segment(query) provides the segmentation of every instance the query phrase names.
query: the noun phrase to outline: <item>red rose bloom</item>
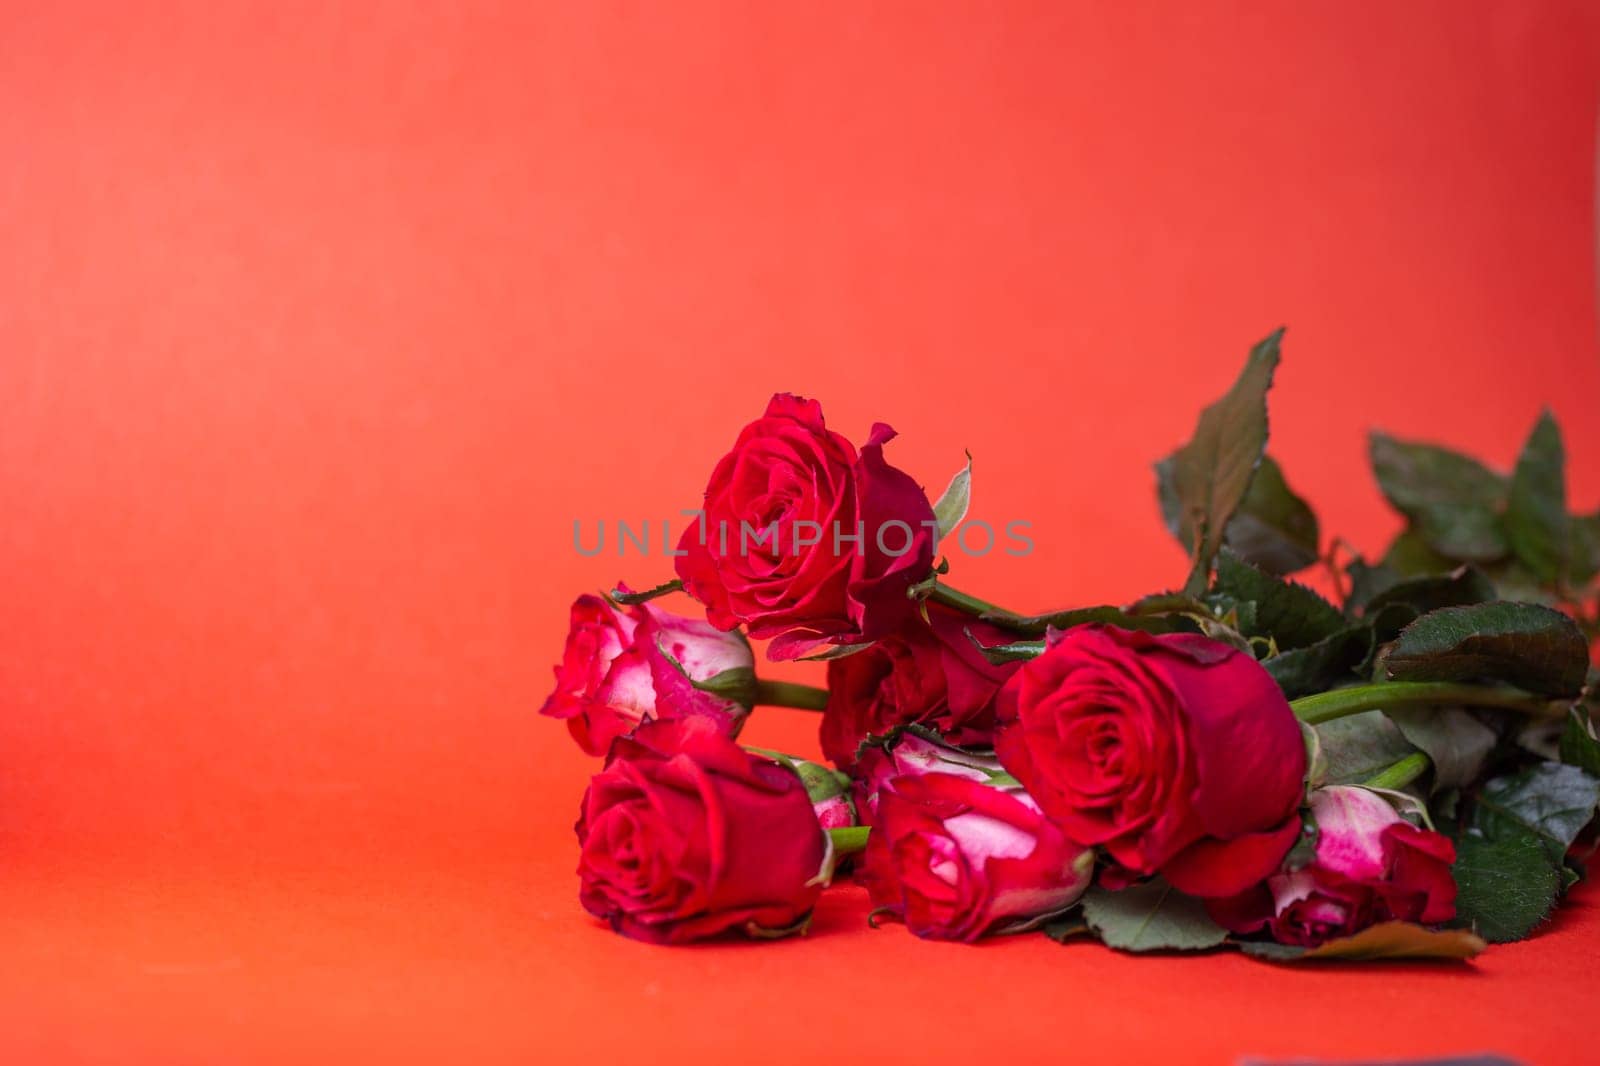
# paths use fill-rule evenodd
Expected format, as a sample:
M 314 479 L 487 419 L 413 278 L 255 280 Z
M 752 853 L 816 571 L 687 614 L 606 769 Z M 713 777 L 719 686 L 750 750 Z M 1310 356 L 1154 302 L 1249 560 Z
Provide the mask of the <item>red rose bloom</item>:
M 743 703 L 695 688 L 693 682 L 704 682 L 728 670 L 752 670 L 754 659 L 742 634 L 722 632 L 700 620 L 674 615 L 650 604 L 620 609 L 599 596 L 583 595 L 571 608 L 571 623 L 562 662 L 555 668 L 556 687 L 541 709 L 541 714 L 565 720 L 577 744 L 590 755 L 604 755 L 615 738 L 629 733 L 643 720 L 702 716 L 714 720 L 725 734 L 736 737 L 749 710 Z
M 657 943 L 682 943 L 734 929 L 765 936 L 790 930 L 806 920 L 822 888 L 814 882 L 825 854 L 824 836 L 803 783 L 795 773 L 743 750 L 703 718 L 645 723 L 630 737 L 617 740 L 605 769 L 591 780 L 576 829 L 581 843 L 580 902 L 589 912 L 630 938 Z
M 1020 664 L 991 665 L 965 633 L 968 628 L 987 645 L 1012 639 L 1005 632 L 940 605 L 930 604 L 928 622 L 915 615 L 904 627 L 860 652 L 830 661 L 828 668 L 829 701 L 820 727 L 821 748 L 832 761 L 845 769 L 855 765 L 857 748 L 869 735 L 884 736 L 897 726 L 918 723 L 934 728 L 959 745 L 992 747 L 995 694 Z
M 776 395 L 764 416 L 744 428 L 730 453 L 718 463 L 706 488 L 702 519 L 684 533 L 676 568 L 688 591 L 706 606 L 709 620 L 722 630 L 745 624 L 753 637 L 775 637 L 768 653 L 772 659 L 796 658 L 824 645 L 871 641 L 897 627 L 915 609 L 905 594 L 910 585 L 926 577 L 932 566 L 935 519 L 924 493 L 909 476 L 884 461 L 882 445 L 895 435 L 887 425 L 876 424 L 860 454 L 843 436 L 826 428 L 819 404 L 791 395 Z
M 1448 837 L 1407 824 L 1381 796 L 1358 786 L 1331 786 L 1314 793 L 1311 806 L 1320 833 L 1313 861 L 1301 869 L 1282 871 L 1236 897 L 1208 902 L 1215 920 L 1240 934 L 1267 928 L 1277 942 L 1310 947 L 1356 932 L 1376 922 L 1396 920 L 1436 925 L 1454 918 L 1456 889 L 1450 870 L 1456 854 Z
M 1067 835 L 1081 843 L 1102 846 L 1128 877 L 1160 873 L 1179 890 L 1201 898 L 1234 895 L 1274 871 L 1297 837 L 1306 758 L 1300 728 L 1277 684 L 1253 658 L 1215 640 L 1187 634 L 1157 636 L 1101 625 L 1086 625 L 1053 635 L 1046 653 L 1024 665 L 1002 691 L 997 702 L 997 755 Z
M 1088 886 L 1092 876 L 1093 852 L 1067 839 L 1020 789 L 1000 787 L 963 776 L 936 772 L 895 778 L 879 791 L 876 823 L 868 840 L 863 877 L 874 904 L 902 918 L 913 933 L 923 938 L 971 941 L 985 934 L 1022 931 L 1068 909 Z

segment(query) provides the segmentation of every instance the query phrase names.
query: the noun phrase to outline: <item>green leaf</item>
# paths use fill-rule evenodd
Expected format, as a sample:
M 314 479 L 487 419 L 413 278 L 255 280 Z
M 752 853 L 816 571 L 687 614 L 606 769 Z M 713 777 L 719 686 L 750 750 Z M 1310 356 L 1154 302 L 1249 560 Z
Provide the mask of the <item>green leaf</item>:
M 1229 550 L 1224 550 L 1218 560 L 1216 586 L 1218 591 L 1237 600 L 1256 603 L 1254 628 L 1246 635 L 1270 636 L 1283 648 L 1290 649 L 1308 646 L 1346 629 L 1346 622 L 1341 612 L 1311 589 L 1297 583 L 1270 575 L 1240 559 Z
M 1224 530 L 1224 544 L 1242 558 L 1272 574 L 1285 575 L 1302 569 L 1319 559 L 1320 532 L 1317 519 L 1310 506 L 1289 487 L 1277 462 L 1269 455 L 1264 454 L 1241 504 Z M 1157 462 L 1158 494 L 1165 524 L 1192 557 L 1195 549 L 1191 539 L 1186 537 L 1182 521 L 1182 507 L 1176 487 L 1176 456 Z
M 1554 584 L 1564 573 L 1568 547 L 1568 522 L 1565 485 L 1565 455 L 1559 427 L 1547 409 L 1541 415 L 1520 456 L 1511 480 L 1504 522 L 1507 539 L 1516 557 L 1542 582 Z
M 1383 494 L 1396 509 L 1413 521 L 1416 533 L 1430 547 L 1449 558 L 1466 561 L 1488 561 L 1505 555 L 1508 549 L 1498 513 L 1506 493 L 1505 479 L 1468 456 L 1435 445 L 1403 441 L 1376 431 L 1370 437 L 1371 463 Z
M 1600 742 L 1596 739 L 1590 715 L 1586 708 L 1575 706 L 1569 713 L 1565 728 L 1559 743 L 1559 752 L 1562 763 L 1578 767 L 1593 776 L 1600 777 Z
M 1346 628 L 1311 645 L 1283 652 L 1262 661 L 1261 665 L 1273 676 L 1288 699 L 1295 699 L 1334 687 L 1341 681 L 1354 679 L 1354 672 L 1370 653 L 1373 639 L 1371 627 L 1363 625 Z
M 997 645 L 984 645 L 969 628 L 965 632 L 968 638 L 990 664 L 995 665 L 1034 659 L 1043 654 L 1046 646 L 1044 640 L 1020 641 Z
M 1437 552 L 1413 529 L 1408 528 L 1400 533 L 1390 545 L 1380 564 L 1403 576 L 1408 577 L 1447 573 L 1457 566 L 1457 562 Z
M 1568 524 L 1569 540 L 1567 556 L 1568 579 L 1573 588 L 1584 588 L 1600 573 L 1600 512 L 1585 516 L 1572 516 Z
M 1372 710 L 1332 720 L 1315 726 L 1326 766 L 1322 783 L 1332 785 L 1362 783 L 1416 750 L 1401 731 L 1382 711 Z
M 967 452 L 967 464 L 955 475 L 933 508 L 937 526 L 937 539 L 941 540 L 957 528 L 969 511 L 972 461 L 970 452 Z
M 1546 762 L 1517 774 L 1496 778 L 1486 783 L 1479 793 L 1473 811 L 1473 826 L 1487 837 L 1496 839 L 1522 833 L 1532 833 L 1542 842 L 1553 865 L 1562 866 L 1567 851 L 1593 817 L 1600 800 L 1600 779 L 1575 766 Z
M 1317 517 L 1308 504 L 1289 487 L 1278 463 L 1269 455 L 1263 455 L 1243 502 L 1225 529 L 1224 544 L 1239 556 L 1269 573 L 1282 576 L 1303 569 L 1319 559 L 1320 533 Z
M 1391 921 L 1376 924 L 1349 936 L 1328 941 L 1314 949 L 1264 942 L 1244 942 L 1239 945 L 1246 954 L 1271 961 L 1362 960 L 1391 959 L 1466 959 L 1474 957 L 1488 946 L 1482 938 L 1464 930 L 1432 930 L 1407 922 Z
M 1538 605 L 1501 601 L 1468 606 L 1443 608 L 1424 615 L 1404 628 L 1386 660 L 1389 677 L 1398 680 L 1494 680 L 1507 682 L 1536 693 L 1558 696 L 1574 696 L 1583 686 L 1589 662 L 1588 643 L 1572 620 L 1561 612 Z
M 1048 921 L 1040 927 L 1045 936 L 1057 943 L 1065 943 L 1069 940 L 1089 934 L 1089 926 L 1080 913 L 1074 912 Z
M 1163 881 L 1157 879 L 1114 892 L 1098 887 L 1091 888 L 1084 896 L 1083 912 L 1087 925 L 1110 947 L 1131 952 L 1166 950 L 1203 950 L 1216 947 L 1227 939 L 1227 931 L 1211 919 L 1200 901 L 1182 894 Z
M 673 579 L 646 590 L 637 592 L 626 589 L 620 585 L 610 591 L 607 596 L 613 603 L 623 606 L 631 606 L 638 605 L 663 596 L 683 590 L 684 586 L 681 579 Z
M 1345 573 L 1350 581 L 1350 590 L 1344 605 L 1346 614 L 1353 616 L 1376 596 L 1404 580 L 1404 576 L 1395 568 L 1387 563 L 1370 564 L 1360 557 L 1355 557 L 1346 564 Z
M 1476 568 L 1465 566 L 1443 575 L 1431 575 L 1401 580 L 1376 593 L 1363 603 L 1363 615 L 1370 616 L 1390 604 L 1403 604 L 1422 614 L 1445 607 L 1466 606 L 1495 599 L 1495 586 Z
M 1021 634 L 1042 635 L 1049 629 L 1063 630 L 1079 625 L 1094 623 L 1105 623 L 1125 628 L 1154 633 L 1166 633 L 1188 628 L 1181 619 L 1165 615 L 1138 614 L 1113 606 L 1090 606 L 1031 616 L 1022 616 L 1001 612 L 990 612 L 980 616 L 984 620 Z
M 1492 839 L 1475 832 L 1464 833 L 1456 840 L 1457 858 L 1451 870 L 1457 886 L 1455 923 L 1472 929 L 1492 944 L 1522 940 L 1548 916 L 1564 884 L 1560 866 L 1551 862 L 1538 836 L 1526 831 Z
M 1497 734 L 1466 710 L 1459 708 L 1424 707 L 1402 707 L 1385 711 L 1408 740 L 1428 756 L 1434 767 L 1433 791 L 1465 787 L 1478 777 L 1498 739 Z
M 1184 590 L 1198 596 L 1208 584 L 1211 563 L 1223 542 L 1226 526 L 1246 496 L 1252 477 L 1264 453 L 1268 432 L 1266 395 L 1280 356 L 1281 328 L 1253 347 L 1240 376 L 1227 393 L 1202 411 L 1191 440 L 1171 456 L 1173 485 L 1178 506 L 1180 538 L 1184 543 L 1197 545 L 1195 564 Z

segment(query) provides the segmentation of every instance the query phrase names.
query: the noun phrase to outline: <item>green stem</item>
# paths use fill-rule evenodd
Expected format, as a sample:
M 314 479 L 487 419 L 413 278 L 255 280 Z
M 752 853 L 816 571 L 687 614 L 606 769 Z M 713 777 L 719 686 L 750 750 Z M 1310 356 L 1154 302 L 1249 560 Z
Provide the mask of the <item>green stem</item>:
M 866 847 L 871 827 L 861 826 L 834 828 L 826 830 L 833 843 L 836 855 L 843 855 L 861 851 Z
M 1366 779 L 1362 784 L 1369 788 L 1400 789 L 1410 784 L 1427 772 L 1431 765 L 1431 761 L 1427 755 L 1421 752 L 1414 752 Z
M 982 599 L 960 591 L 941 582 L 935 582 L 929 596 L 932 600 L 976 617 L 993 614 L 1008 615 L 1012 613 Z
M 759 680 L 755 685 L 754 701 L 755 705 L 777 706 L 809 710 L 822 710 L 826 708 L 829 694 L 827 689 L 798 683 L 767 680 Z
M 1376 683 L 1332 690 L 1291 701 L 1291 706 L 1299 720 L 1314 725 L 1370 710 L 1419 705 L 1446 705 L 1487 707 L 1518 711 L 1537 717 L 1559 717 L 1566 712 L 1562 703 L 1509 687 L 1477 685 L 1448 682 L 1401 682 Z

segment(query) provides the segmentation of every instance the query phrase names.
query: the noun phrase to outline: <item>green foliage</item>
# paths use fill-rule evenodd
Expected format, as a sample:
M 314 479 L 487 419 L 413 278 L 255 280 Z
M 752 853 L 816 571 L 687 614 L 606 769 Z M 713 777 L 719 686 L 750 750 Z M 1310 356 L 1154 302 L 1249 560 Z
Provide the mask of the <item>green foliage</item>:
M 1083 914 L 1088 926 L 1108 946 L 1130 952 L 1144 952 L 1162 950 L 1205 950 L 1219 946 L 1227 939 L 1227 931 L 1211 919 L 1200 901 L 1184 895 L 1163 881 L 1154 880 L 1113 892 L 1097 887 L 1091 888 L 1084 896 Z
M 1253 347 L 1239 378 L 1225 395 L 1202 411 L 1191 440 L 1167 459 L 1181 542 L 1193 546 L 1194 565 L 1184 591 L 1196 596 L 1207 588 L 1212 562 L 1223 543 L 1226 527 L 1245 498 L 1264 451 L 1268 435 L 1266 395 L 1279 359 L 1282 328 Z
M 1405 628 L 1386 660 L 1389 676 L 1395 680 L 1502 681 L 1533 692 L 1555 696 L 1575 696 L 1584 684 L 1589 658 L 1588 643 L 1571 619 L 1560 612 L 1536 605 L 1500 601 L 1461 607 L 1447 607 L 1428 613 Z
M 1384 959 L 1421 959 L 1458 960 L 1472 958 L 1487 946 L 1483 939 L 1463 930 L 1432 930 L 1410 923 L 1391 921 L 1374 925 L 1349 936 L 1335 939 L 1311 949 L 1268 942 L 1241 942 L 1241 950 L 1254 957 L 1277 962 L 1332 960 L 1354 961 Z
M 1279 464 L 1268 454 L 1263 455 L 1244 498 L 1225 528 L 1223 543 L 1232 552 L 1269 573 L 1280 576 L 1294 573 L 1314 563 L 1319 557 L 1320 534 L 1318 520 L 1309 505 L 1289 487 Z M 1176 481 L 1177 463 L 1171 456 L 1156 464 L 1159 500 L 1167 528 L 1193 557 L 1196 547 L 1185 532 Z
M 1457 858 L 1452 870 L 1457 885 L 1456 924 L 1472 929 L 1492 944 L 1521 940 L 1548 917 L 1565 881 L 1557 867 L 1550 863 L 1541 842 L 1529 832 L 1494 838 L 1468 833 L 1456 840 Z
M 1560 431 L 1553 417 L 1547 410 L 1542 414 L 1520 456 L 1511 480 L 1505 516 L 1505 528 L 1510 547 L 1519 561 L 1542 583 L 1557 583 L 1565 576 L 1569 544 L 1564 468 L 1565 456 Z
M 966 465 L 952 479 L 944 492 L 933 507 L 937 528 L 937 537 L 941 540 L 957 528 L 965 517 L 970 506 L 972 459 L 968 452 Z
M 1498 516 L 1506 495 L 1505 479 L 1468 456 L 1430 444 L 1403 441 L 1377 431 L 1370 436 L 1370 458 L 1382 492 L 1392 505 L 1411 520 L 1413 529 L 1422 542 L 1439 554 L 1452 559 L 1479 561 L 1498 559 L 1508 552 Z
M 1253 624 L 1243 632 L 1248 636 L 1270 636 L 1280 648 L 1290 649 L 1305 647 L 1332 636 L 1347 627 L 1340 611 L 1314 591 L 1300 584 L 1267 574 L 1225 549 L 1218 559 L 1215 588 L 1217 592 L 1239 602 L 1254 604 Z

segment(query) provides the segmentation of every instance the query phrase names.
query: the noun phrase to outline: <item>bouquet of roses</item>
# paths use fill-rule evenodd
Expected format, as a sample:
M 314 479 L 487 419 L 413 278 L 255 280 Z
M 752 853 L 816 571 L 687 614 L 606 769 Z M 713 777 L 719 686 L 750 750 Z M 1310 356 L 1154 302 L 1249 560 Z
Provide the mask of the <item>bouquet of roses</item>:
M 1568 512 L 1560 430 L 1543 415 L 1509 477 L 1444 448 L 1373 434 L 1370 449 L 1378 485 L 1408 525 L 1380 559 L 1371 562 L 1336 540 L 1324 548 L 1315 516 L 1268 453 L 1267 393 L 1279 356 L 1281 330 L 1256 346 L 1231 391 L 1202 412 L 1190 441 L 1155 466 L 1162 513 L 1193 561 L 1182 586 L 1129 601 L 1022 616 L 953 588 L 938 545 L 964 523 L 971 489 L 971 459 L 936 503 L 884 454 L 893 430 L 876 424 L 860 449 L 826 425 L 817 402 L 779 394 L 712 471 L 698 519 L 675 552 L 678 579 L 651 589 L 579 597 L 546 715 L 566 720 L 579 746 L 606 761 L 585 795 L 578 827 L 582 906 L 628 937 L 671 944 L 734 931 L 765 939 L 805 931 L 819 894 L 848 868 L 876 907 L 922 937 L 964 940 L 1037 929 L 1057 939 L 1091 935 L 1120 950 L 1200 950 L 1232 945 L 1264 958 L 1463 957 L 1531 933 L 1583 871 L 1600 794 L 1591 642 L 1600 628 L 1600 515 Z M 736 743 L 751 708 L 765 704 L 817 709 L 827 765 Z M 770 638 L 769 658 L 826 660 L 827 689 L 757 679 L 748 637 Z M 658 598 L 683 591 L 703 607 L 687 617 L 661 609 Z M 1287 577 L 1316 565 L 1334 600 Z

